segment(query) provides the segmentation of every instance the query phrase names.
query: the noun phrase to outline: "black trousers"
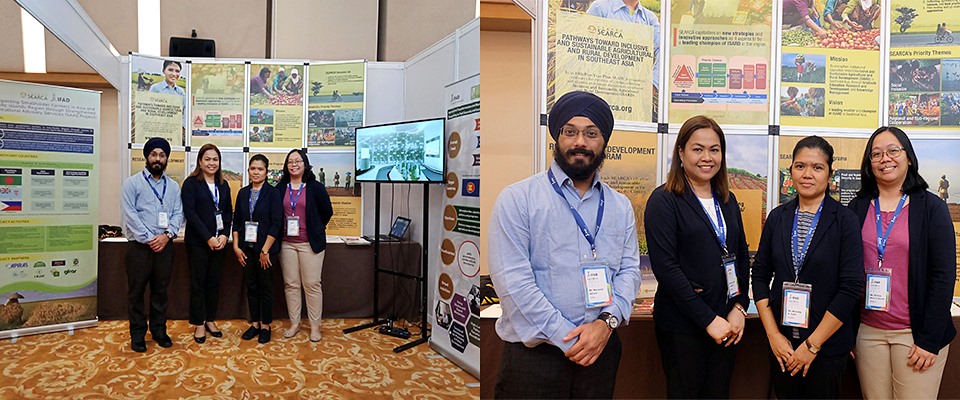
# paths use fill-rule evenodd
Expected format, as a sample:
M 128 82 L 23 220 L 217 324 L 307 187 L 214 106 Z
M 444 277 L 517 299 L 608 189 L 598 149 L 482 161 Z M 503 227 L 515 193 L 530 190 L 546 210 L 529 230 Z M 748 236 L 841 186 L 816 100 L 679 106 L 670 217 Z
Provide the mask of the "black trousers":
M 530 348 L 521 343 L 505 343 L 495 390 L 495 399 L 512 399 L 601 398 L 612 399 L 622 348 L 618 335 L 614 330 L 603 351 L 594 364 L 584 367 L 574 363 L 568 359 L 560 348 L 546 343 Z
M 205 243 L 201 245 L 186 244 L 190 269 L 190 300 L 189 323 L 195 325 L 201 325 L 208 321 L 215 321 L 218 301 L 221 270 L 225 260 L 225 250 L 211 250 Z
M 247 287 L 247 295 L 251 322 L 255 322 L 259 321 L 263 324 L 270 324 L 273 320 L 272 310 L 273 306 L 273 268 L 279 268 L 278 257 L 274 254 L 269 255 L 272 267 L 266 269 L 262 268 L 259 261 L 260 252 L 252 248 L 247 248 L 243 250 L 247 257 L 247 265 L 243 268 L 245 280 Z
M 148 329 L 148 323 L 144 308 L 144 297 L 148 284 L 150 289 L 150 302 L 149 329 L 154 337 L 166 334 L 166 326 L 167 288 L 171 276 L 174 253 L 172 241 L 168 243 L 161 252 L 156 253 L 148 245 L 137 242 L 129 242 L 125 259 L 128 285 L 127 297 L 131 339 L 135 341 L 143 340 Z
M 724 347 L 715 343 L 706 332 L 694 334 L 687 334 L 668 332 L 656 327 L 656 334 L 667 385 L 667 398 L 728 398 L 730 382 L 734 364 L 736 346 Z
M 806 377 L 802 377 L 802 371 L 791 377 L 789 371 L 781 372 L 779 364 L 771 351 L 770 353 L 771 371 L 774 390 L 778 399 L 798 399 L 802 398 L 813 399 L 835 399 L 840 398 L 840 394 L 844 372 L 845 372 L 849 356 L 845 354 L 841 356 L 829 357 L 817 356 L 811 364 Z

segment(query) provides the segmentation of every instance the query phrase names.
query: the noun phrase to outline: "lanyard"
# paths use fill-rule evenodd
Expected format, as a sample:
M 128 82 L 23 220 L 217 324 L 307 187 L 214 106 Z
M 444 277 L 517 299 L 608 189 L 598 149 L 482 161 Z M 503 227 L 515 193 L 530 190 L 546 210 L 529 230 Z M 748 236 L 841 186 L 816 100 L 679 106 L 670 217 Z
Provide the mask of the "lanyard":
M 798 240 L 799 207 L 799 202 L 796 211 L 792 229 L 792 252 L 795 276 L 795 283 L 799 283 L 799 272 L 804 261 L 817 226 L 822 213 L 823 205 L 825 201 L 826 195 L 825 195 L 812 220 L 809 228 L 805 236 L 804 244 L 800 248 Z
M 882 268 L 882 263 L 888 239 L 907 199 L 907 195 L 903 193 L 892 218 L 887 228 L 885 233 L 881 233 L 882 230 L 881 225 L 881 215 L 879 198 L 875 199 L 874 202 L 876 221 L 877 241 L 878 263 L 878 269 Z
M 725 254 L 729 254 L 726 245 L 726 230 L 719 202 L 714 193 L 713 198 L 717 220 L 717 223 L 714 223 L 714 221 L 708 217 L 707 219 L 709 220 L 712 228 Z M 709 212 L 705 207 L 704 209 L 705 212 Z
M 255 190 L 251 188 L 249 202 L 249 220 L 253 220 L 254 209 L 258 201 L 261 190 Z M 256 196 L 253 195 L 256 194 Z
M 214 182 L 214 188 L 211 192 L 216 212 L 219 212 L 219 189 L 218 185 Z
M 304 184 L 302 181 L 299 188 L 297 191 L 296 196 L 293 195 L 292 185 L 288 182 L 288 191 L 290 199 L 291 207 L 291 215 L 295 214 L 296 205 L 301 194 Z
M 593 235 L 590 232 L 581 216 L 574 206 L 570 205 L 563 194 L 554 174 L 553 174 L 552 170 L 548 170 L 548 175 L 550 182 L 554 189 L 567 204 L 569 207 L 576 221 L 581 232 L 588 242 L 590 244 L 594 260 L 596 260 L 597 255 L 595 239 Z M 596 234 L 599 234 L 605 205 L 604 197 L 604 193 L 601 186 L 598 210 L 596 220 Z
M 150 187 L 153 191 L 160 203 L 162 208 L 163 204 L 163 199 L 165 195 L 167 188 L 167 181 L 165 175 L 160 176 L 164 183 L 162 196 L 156 189 L 145 173 L 146 172 L 140 172 Z

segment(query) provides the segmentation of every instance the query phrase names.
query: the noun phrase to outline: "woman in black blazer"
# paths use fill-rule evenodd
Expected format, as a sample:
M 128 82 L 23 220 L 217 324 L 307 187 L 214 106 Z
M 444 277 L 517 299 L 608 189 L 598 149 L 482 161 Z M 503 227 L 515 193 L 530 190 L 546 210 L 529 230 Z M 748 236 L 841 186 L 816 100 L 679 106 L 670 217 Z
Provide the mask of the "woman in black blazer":
M 221 157 L 219 149 L 215 145 L 207 143 L 200 148 L 195 169 L 184 181 L 181 192 L 184 214 L 187 223 L 185 241 L 191 273 L 190 306 L 189 320 L 195 327 L 194 338 L 197 343 L 204 343 L 206 338 L 205 331 L 216 337 L 222 337 L 222 333 L 215 324 L 220 276 L 225 255 L 223 251 L 231 231 L 232 211 L 231 191 L 229 185 L 221 176 Z
M 749 255 L 739 207 L 735 196 L 729 190 L 725 159 L 726 144 L 722 130 L 712 119 L 697 115 L 686 121 L 680 129 L 666 183 L 654 190 L 647 204 L 644 216 L 646 235 L 652 267 L 659 284 L 655 299 L 654 317 L 657 337 L 667 382 L 667 396 L 671 398 L 724 398 L 728 396 L 736 346 L 742 337 L 748 299 Z
M 317 181 L 305 153 L 298 148 L 289 152 L 286 158 L 283 172 L 278 188 L 284 192 L 282 204 L 284 219 L 283 238 L 280 255 L 287 306 L 292 326 L 284 332 L 284 337 L 291 338 L 300 330 L 301 304 L 301 286 L 306 296 L 306 304 L 311 327 L 310 340 L 317 343 L 321 338 L 320 325 L 322 314 L 322 300 L 321 275 L 326 242 L 325 227 L 332 217 L 333 211 L 329 196 L 324 186 Z
M 856 336 L 855 320 L 858 313 L 857 303 L 863 288 L 863 258 L 859 224 L 854 213 L 829 196 L 827 190 L 832 173 L 833 147 L 819 136 L 810 136 L 800 140 L 795 146 L 790 171 L 798 197 L 774 209 L 767 218 L 752 269 L 753 294 L 771 349 L 771 371 L 777 398 L 839 398 L 842 379 Z M 788 307 L 784 303 L 785 296 L 789 296 Z
M 855 358 L 864 398 L 890 398 L 899 397 L 936 398 L 949 349 L 949 344 L 956 335 L 950 312 L 956 272 L 956 236 L 946 203 L 928 191 L 928 185 L 919 173 L 918 159 L 907 135 L 897 127 L 881 127 L 875 131 L 867 143 L 861 165 L 861 189 L 849 205 L 863 225 L 864 268 L 868 276 L 867 297 L 879 298 L 877 291 L 871 293 L 872 282 L 883 282 L 884 276 L 889 276 L 891 290 L 886 300 L 890 303 L 886 310 L 880 309 L 865 301 L 855 352 Z M 877 238 L 889 234 L 881 259 Z
M 250 158 L 248 169 L 250 184 L 240 189 L 237 196 L 233 225 L 233 247 L 239 263 L 243 266 L 251 321 L 250 326 L 242 335 L 242 339 L 250 340 L 258 336 L 258 343 L 266 343 L 270 342 L 273 304 L 273 271 L 271 267 L 276 264 L 280 246 L 279 239 L 283 223 L 281 191 L 265 183 L 269 160 L 261 154 L 257 154 Z

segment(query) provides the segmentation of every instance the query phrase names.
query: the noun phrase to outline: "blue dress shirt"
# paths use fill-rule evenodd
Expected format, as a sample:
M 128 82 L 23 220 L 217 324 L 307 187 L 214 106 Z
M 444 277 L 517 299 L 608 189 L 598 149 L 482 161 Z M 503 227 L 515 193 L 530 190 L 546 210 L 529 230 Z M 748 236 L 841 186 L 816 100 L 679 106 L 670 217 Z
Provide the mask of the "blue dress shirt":
M 121 190 L 121 199 L 122 217 L 127 239 L 147 244 L 156 236 L 166 231 L 176 235 L 183 222 L 183 216 L 180 189 L 178 184 L 167 176 L 163 174 L 159 180 L 154 178 L 145 167 L 144 170 L 127 178 L 124 183 Z M 158 218 L 160 210 L 166 212 L 168 217 L 168 228 L 160 228 Z M 163 197 L 162 205 L 151 186 Z M 167 187 L 164 195 L 164 181 Z
M 587 13 L 595 16 L 647 25 L 654 28 L 654 55 L 655 61 L 653 73 L 653 85 L 659 89 L 660 69 L 660 50 L 661 46 L 660 33 L 661 26 L 657 16 L 651 11 L 645 8 L 639 2 L 636 10 L 632 13 L 622 0 L 597 0 L 588 8 Z
M 581 197 L 571 180 L 554 162 L 551 168 L 561 186 L 564 198 L 560 197 L 551 185 L 545 171 L 509 186 L 502 191 L 495 204 L 489 227 L 488 250 L 490 273 L 500 299 L 503 312 L 496 325 L 497 333 L 506 342 L 521 342 L 530 347 L 543 343 L 554 345 L 566 352 L 578 339 L 563 343 L 562 338 L 579 325 L 596 320 L 601 312 L 608 312 L 627 324 L 640 285 L 639 254 L 634 210 L 629 200 L 599 180 L 598 174 L 589 190 Z M 570 205 L 577 209 L 596 240 L 598 260 L 603 259 L 609 263 L 607 270 L 611 283 L 613 304 L 600 308 L 586 308 L 581 262 L 593 260 L 591 246 L 581 233 L 570 209 Z M 595 232 L 600 190 L 605 196 L 604 216 L 599 232 Z

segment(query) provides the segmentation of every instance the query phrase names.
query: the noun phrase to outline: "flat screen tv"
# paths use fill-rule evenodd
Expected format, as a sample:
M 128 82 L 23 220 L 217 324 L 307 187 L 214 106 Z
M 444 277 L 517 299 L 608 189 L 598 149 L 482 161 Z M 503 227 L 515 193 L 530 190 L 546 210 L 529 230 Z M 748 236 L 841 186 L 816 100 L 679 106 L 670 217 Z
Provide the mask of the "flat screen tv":
M 357 182 L 380 182 L 439 183 L 444 181 L 446 163 L 445 156 L 445 118 L 437 118 L 422 120 L 401 122 L 381 125 L 360 127 L 356 128 L 356 140 L 355 153 Z

